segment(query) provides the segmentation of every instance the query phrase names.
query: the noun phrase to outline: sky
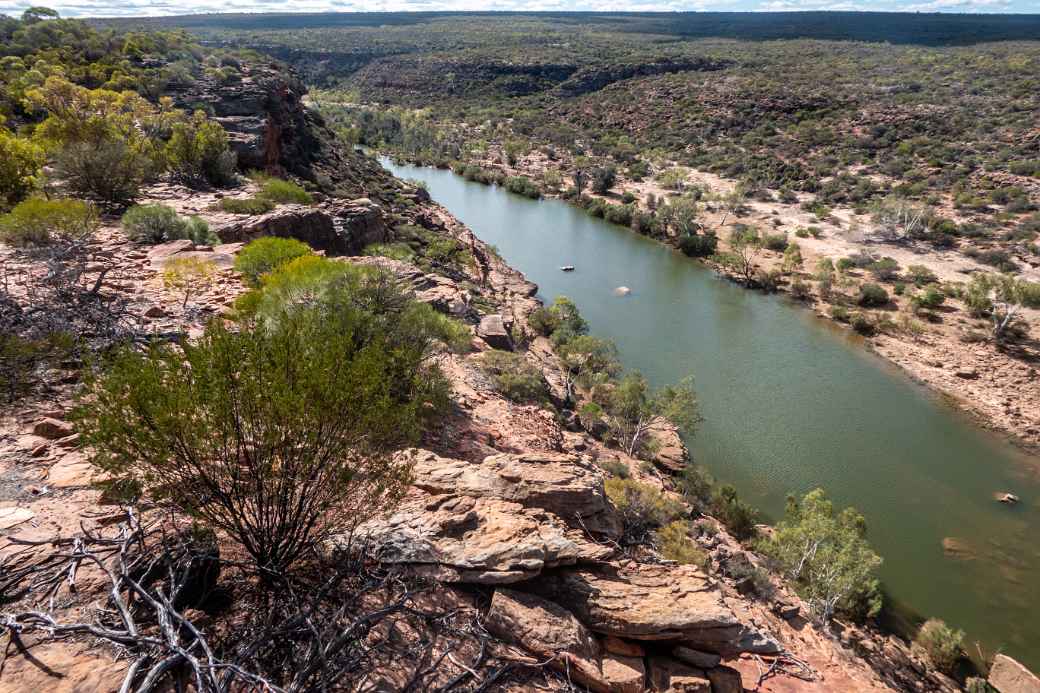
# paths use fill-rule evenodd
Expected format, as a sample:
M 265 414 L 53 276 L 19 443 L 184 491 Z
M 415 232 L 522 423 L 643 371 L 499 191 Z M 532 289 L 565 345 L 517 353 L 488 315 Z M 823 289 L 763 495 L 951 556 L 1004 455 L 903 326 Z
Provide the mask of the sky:
M 57 10 L 65 17 L 155 16 L 215 12 L 339 12 L 362 11 L 512 10 L 687 11 L 781 11 L 836 10 L 979 13 L 1040 13 L 1040 0 L 299 0 L 291 3 L 273 0 L 116 0 L 37 0 L 31 3 L 20 0 L 0 0 L 0 14 L 16 16 L 31 5 L 43 5 Z

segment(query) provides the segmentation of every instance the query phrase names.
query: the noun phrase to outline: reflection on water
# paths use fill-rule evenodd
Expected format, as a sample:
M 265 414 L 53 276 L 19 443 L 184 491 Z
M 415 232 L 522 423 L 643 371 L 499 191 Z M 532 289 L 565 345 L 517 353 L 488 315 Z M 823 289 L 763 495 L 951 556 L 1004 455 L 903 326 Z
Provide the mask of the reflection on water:
M 980 430 L 851 341 L 851 337 L 780 298 L 742 290 L 664 246 L 597 219 L 559 201 L 533 201 L 464 180 L 447 171 L 386 164 L 396 175 L 426 181 L 432 196 L 501 252 L 508 262 L 539 284 L 543 299 L 565 294 L 575 300 L 596 333 L 616 340 L 626 366 L 642 370 L 653 383 L 669 382 L 694 373 L 705 421 L 690 445 L 694 457 L 774 518 L 782 515 L 785 496 L 823 486 L 837 503 L 856 505 L 868 519 L 871 540 L 886 560 L 881 572 L 888 593 L 920 614 L 941 617 L 990 649 L 1000 648 L 1035 668 L 1040 667 L 1040 556 L 1034 536 L 1040 524 L 1040 490 L 1035 463 Z M 993 492 L 1013 490 L 1023 501 L 1015 507 L 994 502 Z M 614 295 L 619 285 L 632 288 L 627 296 Z M 561 265 L 576 265 L 574 272 L 560 272 Z

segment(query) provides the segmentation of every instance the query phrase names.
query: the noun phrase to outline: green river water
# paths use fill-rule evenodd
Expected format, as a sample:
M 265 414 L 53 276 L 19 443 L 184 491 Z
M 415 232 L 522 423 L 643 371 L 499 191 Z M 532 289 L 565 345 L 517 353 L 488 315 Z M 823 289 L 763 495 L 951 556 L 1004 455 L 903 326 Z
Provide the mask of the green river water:
M 939 617 L 967 632 L 971 650 L 977 640 L 990 652 L 999 648 L 1037 670 L 1040 666 L 1040 463 L 990 435 L 861 347 L 856 338 L 781 297 L 746 291 L 671 249 L 556 200 L 533 201 L 496 188 L 469 182 L 449 171 L 393 164 L 384 158 L 383 164 L 398 176 L 425 181 L 431 195 L 540 287 L 539 295 L 548 301 L 560 294 L 573 298 L 597 335 L 615 339 L 625 366 L 641 370 L 656 385 L 694 374 L 705 421 L 689 444 L 692 456 L 774 520 L 782 515 L 785 496 L 822 486 L 837 504 L 857 506 L 868 520 L 869 537 L 885 561 L 881 573 L 891 603 L 900 604 L 899 613 Z M 944 556 L 943 539 L 955 537 L 968 552 L 962 559 Z M 1013 490 L 1023 501 L 1013 508 L 994 502 L 993 492 Z M 619 298 L 612 290 L 630 286 L 631 294 Z M 565 263 L 577 266 L 573 273 L 558 270 Z

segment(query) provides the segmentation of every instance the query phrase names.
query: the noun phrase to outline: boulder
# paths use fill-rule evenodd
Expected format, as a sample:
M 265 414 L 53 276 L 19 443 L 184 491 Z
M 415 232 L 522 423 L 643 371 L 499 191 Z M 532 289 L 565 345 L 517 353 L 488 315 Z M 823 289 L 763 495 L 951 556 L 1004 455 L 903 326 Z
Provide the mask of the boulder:
M 354 540 L 365 545 L 382 562 L 408 565 L 416 572 L 430 576 L 440 581 L 490 585 L 515 583 L 532 578 L 548 568 L 602 560 L 614 554 L 611 548 L 591 542 L 580 531 L 569 528 L 557 517 L 540 509 L 524 508 L 521 504 L 494 498 L 475 498 L 468 496 L 429 496 L 421 493 L 406 499 L 391 517 L 372 520 L 358 528 Z
M 663 418 L 658 417 L 651 425 L 648 431 L 650 437 L 655 443 L 656 451 L 651 461 L 660 468 L 673 473 L 681 473 L 689 460 L 689 453 L 674 424 Z
M 550 666 L 569 675 L 576 682 L 598 693 L 638 693 L 643 690 L 644 668 L 641 658 L 602 654 L 598 641 L 573 615 L 558 605 L 530 594 L 499 588 L 494 595 L 484 624 L 489 632 L 507 641 L 517 644 L 542 659 L 551 658 Z
M 542 576 L 532 582 L 532 590 L 553 601 L 567 605 L 586 626 L 599 633 L 637 640 L 677 640 L 701 649 L 722 653 L 739 651 L 747 633 L 723 600 L 719 587 L 698 569 L 692 566 L 611 563 L 556 572 Z
M 502 315 L 493 314 L 482 317 L 476 331 L 477 335 L 487 343 L 491 348 L 511 351 L 513 348 L 512 338 Z
M 54 418 L 46 417 L 35 424 L 33 428 L 33 434 L 37 436 L 51 440 L 57 440 L 71 435 L 75 432 L 72 424 Z
M 620 536 L 620 521 L 604 490 L 602 476 L 591 464 L 574 455 L 548 452 L 531 452 L 523 454 L 500 454 L 488 456 L 479 464 L 442 457 L 426 450 L 413 450 L 405 453 L 413 459 L 413 485 L 431 495 L 463 495 L 472 497 L 495 498 L 516 502 L 527 508 L 538 508 L 551 512 L 574 528 L 603 534 L 613 538 Z
M 1001 693 L 1040 693 L 1040 678 L 1020 663 L 1004 654 L 997 654 L 989 673 L 988 684 Z
M 335 255 L 356 255 L 368 244 L 385 240 L 386 230 L 380 208 L 365 199 L 352 202 L 338 202 L 317 206 L 298 204 L 283 205 L 268 213 L 259 216 L 233 221 L 219 228 L 216 232 L 225 244 L 233 242 L 246 242 L 259 236 L 272 236 L 294 238 L 304 242 L 316 249 Z

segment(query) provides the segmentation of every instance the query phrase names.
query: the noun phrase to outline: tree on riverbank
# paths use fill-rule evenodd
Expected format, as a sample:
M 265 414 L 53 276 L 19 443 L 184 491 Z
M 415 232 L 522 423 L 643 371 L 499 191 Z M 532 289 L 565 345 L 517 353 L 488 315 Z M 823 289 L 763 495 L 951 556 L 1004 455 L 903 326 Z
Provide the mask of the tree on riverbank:
M 761 551 L 777 563 L 786 578 L 794 583 L 807 601 L 815 616 L 825 622 L 839 613 L 858 620 L 876 615 L 882 606 L 882 597 L 876 572 L 883 561 L 866 540 L 866 523 L 864 517 L 853 508 L 847 508 L 836 514 L 833 505 L 822 489 L 815 489 L 799 500 L 789 496 L 785 517 L 776 527 L 774 533 L 760 544 Z

